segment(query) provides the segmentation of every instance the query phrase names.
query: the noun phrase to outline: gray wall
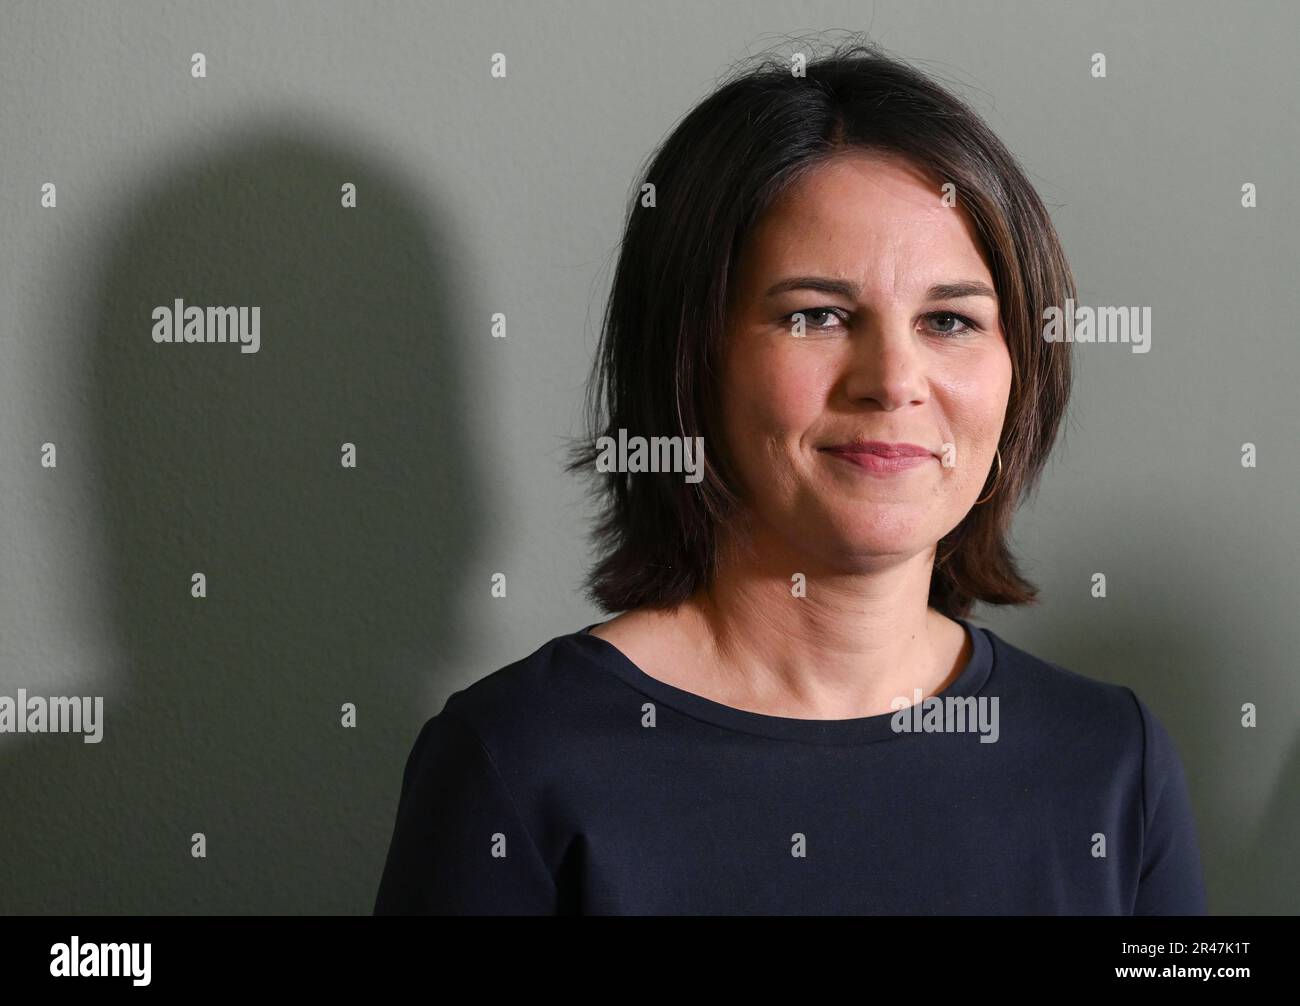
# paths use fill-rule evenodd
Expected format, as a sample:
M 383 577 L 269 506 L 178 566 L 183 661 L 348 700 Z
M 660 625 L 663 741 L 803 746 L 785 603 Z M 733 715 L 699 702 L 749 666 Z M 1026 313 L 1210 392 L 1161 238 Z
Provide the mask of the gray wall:
M 1152 351 L 1083 345 L 1068 433 L 1037 497 L 1017 521 L 1017 547 L 1045 599 L 1034 611 L 977 610 L 976 618 L 1036 655 L 1135 689 L 1170 727 L 1188 767 L 1214 913 L 1297 911 L 1299 746 L 1297 397 L 1297 9 L 1294 4 L 800 3 L 38 3 L 3 0 L 0 42 L 0 694 L 104 695 L 106 727 L 100 745 L 64 735 L 0 735 L 0 911 L 369 912 L 391 829 L 402 765 L 418 728 L 451 691 L 601 616 L 577 592 L 588 554 L 582 484 L 559 471 L 565 438 L 579 431 L 580 402 L 627 195 L 644 156 L 737 58 L 822 28 L 859 30 L 958 87 L 1019 156 L 1053 212 L 1087 304 L 1152 306 Z M 261 348 L 153 345 L 149 310 L 180 296 L 189 304 L 261 305 Z M 359 444 L 359 468 L 339 467 L 340 442 Z M 191 571 L 207 572 L 208 599 L 190 598 Z M 358 209 L 339 208 L 340 185 L 358 185 Z M 508 315 L 508 338 L 490 339 L 491 313 Z M 507 79 L 489 77 L 491 53 L 507 54 Z M 343 702 L 358 704 L 357 729 L 338 725 Z M 1258 704 L 1258 728 L 1240 726 L 1242 703 Z M 508 598 L 491 598 L 489 577 L 508 575 Z M 1090 77 L 1090 55 L 1106 53 L 1107 79 Z M 1242 443 L 1258 445 L 1258 468 L 1241 467 Z M 1090 597 L 1092 573 L 1107 574 L 1108 597 Z M 207 835 L 207 859 L 190 857 L 192 833 Z M 1242 183 L 1258 186 L 1258 208 L 1240 206 Z M 189 75 L 194 51 L 208 57 L 206 80 Z M 57 184 L 57 208 L 40 207 L 43 183 Z M 57 444 L 57 468 L 40 465 L 44 442 Z

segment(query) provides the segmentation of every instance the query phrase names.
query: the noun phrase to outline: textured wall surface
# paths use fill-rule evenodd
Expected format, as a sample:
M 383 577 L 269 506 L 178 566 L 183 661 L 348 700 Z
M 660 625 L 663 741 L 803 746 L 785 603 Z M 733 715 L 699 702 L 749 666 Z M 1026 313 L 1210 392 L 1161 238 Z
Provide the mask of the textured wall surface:
M 1018 155 L 1052 212 L 1086 303 L 1151 306 L 1151 350 L 1081 345 L 1068 432 L 1015 533 L 1023 570 L 1044 592 L 1037 609 L 974 613 L 1015 645 L 1081 673 L 1132 686 L 1166 722 L 1183 755 L 1195 804 L 1212 913 L 1300 910 L 1293 856 L 1300 833 L 1300 619 L 1296 618 L 1300 498 L 1296 252 L 1297 12 L 1295 5 L 899 3 L 40 3 L 5 0 L 0 58 L 0 695 L 103 696 L 103 738 L 0 733 L 0 912 L 369 912 L 392 826 L 403 762 L 419 727 L 450 692 L 600 616 L 578 589 L 590 554 L 582 484 L 560 471 L 566 439 L 574 434 L 626 201 L 644 157 L 739 57 L 821 28 L 857 29 L 952 84 Z M 151 310 L 174 303 L 260 306 L 260 346 L 155 344 Z M 357 444 L 356 468 L 340 465 L 340 444 Z M 1242 704 L 1258 707 L 1258 727 L 1242 728 Z M 1104 80 L 1089 73 L 1095 52 L 1108 57 Z M 507 575 L 507 597 L 492 597 L 492 574 Z M 506 339 L 490 335 L 496 312 L 509 319 Z M 509 59 L 505 79 L 489 73 L 496 52 Z M 206 574 L 206 597 L 192 597 L 193 572 Z M 1095 573 L 1106 574 L 1107 597 L 1092 596 Z

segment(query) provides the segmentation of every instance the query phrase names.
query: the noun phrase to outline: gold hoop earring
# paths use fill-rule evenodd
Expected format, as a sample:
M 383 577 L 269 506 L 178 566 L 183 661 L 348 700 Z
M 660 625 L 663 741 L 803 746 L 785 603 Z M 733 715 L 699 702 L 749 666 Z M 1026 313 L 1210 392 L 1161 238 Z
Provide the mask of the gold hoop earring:
M 1002 464 L 1000 454 L 1000 449 L 996 449 L 997 472 L 994 477 L 994 486 L 985 497 L 976 501 L 974 505 L 978 505 L 988 500 L 994 494 L 1002 469 Z M 936 561 L 936 567 L 942 565 L 956 550 L 957 546 L 956 545 Z
M 989 500 L 996 490 L 997 483 L 1002 471 L 1002 464 L 1000 454 L 1000 449 L 996 449 L 997 472 L 994 478 L 994 486 L 989 491 L 988 495 L 976 501 L 973 505 L 978 505 Z

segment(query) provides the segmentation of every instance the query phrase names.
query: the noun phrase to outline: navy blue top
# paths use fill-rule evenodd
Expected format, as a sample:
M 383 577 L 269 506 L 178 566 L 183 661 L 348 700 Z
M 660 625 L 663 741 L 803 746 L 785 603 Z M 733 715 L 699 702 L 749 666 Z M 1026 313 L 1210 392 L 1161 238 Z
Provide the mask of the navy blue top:
M 374 909 L 376 914 L 1205 914 L 1205 893 L 1187 785 L 1175 743 L 1132 689 L 1088 678 L 1032 656 L 962 618 L 974 648 L 968 664 L 947 690 L 901 712 L 839 720 L 790 719 L 739 710 L 667 684 L 645 673 L 614 645 L 583 630 L 553 638 L 529 655 L 454 693 L 421 730 L 406 763 L 395 826 Z

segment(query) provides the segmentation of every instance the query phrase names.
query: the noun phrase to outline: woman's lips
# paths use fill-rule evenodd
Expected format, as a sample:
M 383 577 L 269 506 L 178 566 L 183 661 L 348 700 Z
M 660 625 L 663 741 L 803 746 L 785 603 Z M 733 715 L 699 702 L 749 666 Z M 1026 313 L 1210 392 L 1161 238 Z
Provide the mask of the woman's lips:
M 874 451 L 858 449 L 825 448 L 824 451 L 867 472 L 882 474 L 896 473 L 914 468 L 934 460 L 934 456 L 928 452 L 924 453 L 896 453 L 888 452 L 878 453 Z

